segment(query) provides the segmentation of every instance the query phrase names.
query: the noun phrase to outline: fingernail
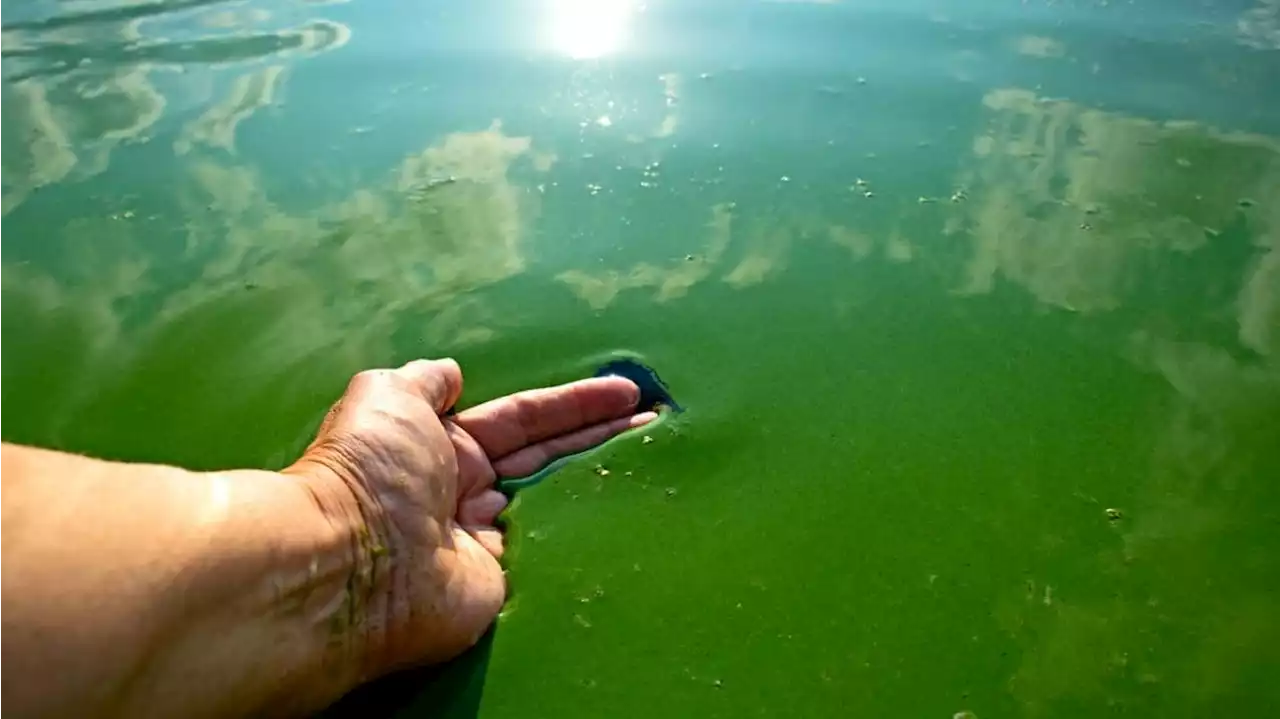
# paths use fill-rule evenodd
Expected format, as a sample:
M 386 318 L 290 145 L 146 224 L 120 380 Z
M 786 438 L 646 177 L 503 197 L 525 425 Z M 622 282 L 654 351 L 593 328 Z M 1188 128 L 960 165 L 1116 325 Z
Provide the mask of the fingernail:
M 642 397 L 642 393 L 640 389 L 633 381 L 622 377 L 613 376 L 601 379 L 612 381 L 621 380 L 627 382 L 628 388 L 625 392 L 617 392 L 612 394 L 612 401 L 617 402 L 618 411 L 632 410 L 634 411 L 638 406 Z
M 654 420 L 658 417 L 658 413 L 651 411 L 647 411 L 634 415 L 631 419 L 629 425 L 631 428 L 642 426 Z

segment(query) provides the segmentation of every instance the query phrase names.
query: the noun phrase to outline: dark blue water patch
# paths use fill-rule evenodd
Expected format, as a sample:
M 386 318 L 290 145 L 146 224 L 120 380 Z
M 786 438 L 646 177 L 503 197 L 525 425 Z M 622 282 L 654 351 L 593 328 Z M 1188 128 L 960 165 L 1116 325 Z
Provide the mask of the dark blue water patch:
M 595 373 L 596 377 L 618 376 L 631 380 L 640 388 L 641 393 L 637 408 L 637 412 L 660 411 L 665 408 L 677 413 L 682 412 L 683 408 L 675 401 L 666 385 L 652 368 L 634 359 L 624 358 L 610 361 L 601 366 Z

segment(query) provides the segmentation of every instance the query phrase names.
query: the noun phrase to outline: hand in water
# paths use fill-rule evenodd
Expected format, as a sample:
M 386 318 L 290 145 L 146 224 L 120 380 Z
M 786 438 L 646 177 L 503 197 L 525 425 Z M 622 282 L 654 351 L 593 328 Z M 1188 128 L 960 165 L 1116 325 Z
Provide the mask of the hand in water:
M 499 564 L 504 542 L 494 522 L 508 500 L 494 488 L 497 478 L 528 476 L 558 457 L 587 449 L 654 418 L 654 413 L 634 414 L 640 390 L 630 381 L 619 377 L 596 378 L 504 397 L 446 417 L 462 391 L 462 373 L 454 360 L 417 360 L 395 370 L 375 370 L 358 373 L 327 417 L 314 442 L 287 473 L 302 477 L 332 523 L 353 525 L 357 570 L 347 586 L 344 637 L 355 642 L 367 678 L 407 664 L 446 660 L 475 643 L 495 618 L 505 597 L 505 581 Z

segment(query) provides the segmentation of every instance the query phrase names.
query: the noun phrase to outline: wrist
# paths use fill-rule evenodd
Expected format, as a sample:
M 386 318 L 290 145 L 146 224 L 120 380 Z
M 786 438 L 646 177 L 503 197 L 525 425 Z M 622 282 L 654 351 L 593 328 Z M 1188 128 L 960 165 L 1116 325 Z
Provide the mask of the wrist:
M 362 532 L 343 504 L 324 487 L 295 474 L 245 470 L 200 475 L 215 496 L 224 491 L 229 505 L 211 551 L 217 562 L 206 572 L 205 613 L 188 637 L 194 657 L 223 656 L 230 666 L 209 668 L 229 671 L 227 691 L 238 713 L 296 714 L 322 708 L 364 679 L 366 644 L 362 622 L 366 593 L 355 591 L 370 573 L 369 552 L 363 547 Z
M 391 587 L 391 563 L 394 539 L 387 519 L 379 503 L 369 496 L 363 485 L 340 465 L 317 459 L 309 453 L 279 474 L 306 496 L 315 535 L 324 547 L 323 554 L 340 556 L 331 573 L 306 590 L 328 597 L 322 613 L 311 620 L 326 627 L 332 651 L 341 651 L 343 660 L 355 677 L 353 684 L 375 677 L 385 669 L 381 656 L 388 623 L 387 602 Z

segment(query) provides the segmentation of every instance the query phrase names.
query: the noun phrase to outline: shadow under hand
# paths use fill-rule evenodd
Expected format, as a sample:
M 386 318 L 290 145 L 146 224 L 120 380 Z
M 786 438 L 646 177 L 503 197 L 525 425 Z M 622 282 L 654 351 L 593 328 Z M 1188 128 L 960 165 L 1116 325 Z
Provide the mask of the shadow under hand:
M 357 688 L 328 708 L 315 715 L 314 719 L 345 719 L 359 717 L 363 719 L 441 717 L 456 719 L 477 717 L 497 625 L 490 628 L 475 646 L 457 658 L 443 665 L 405 670 L 386 676 Z

